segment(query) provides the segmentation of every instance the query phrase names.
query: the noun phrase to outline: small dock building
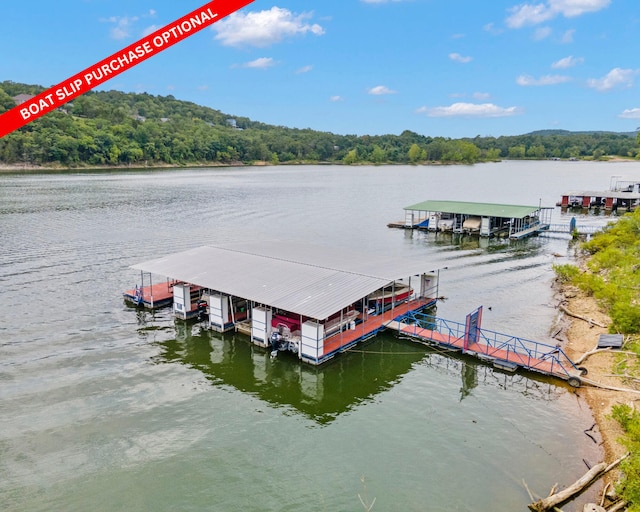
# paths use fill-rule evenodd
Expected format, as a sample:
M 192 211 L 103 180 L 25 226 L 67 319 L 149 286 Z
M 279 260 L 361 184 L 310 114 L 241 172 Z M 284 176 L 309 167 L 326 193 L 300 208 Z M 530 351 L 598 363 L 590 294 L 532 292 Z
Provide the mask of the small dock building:
M 248 335 L 254 344 L 271 349 L 274 355 L 279 351 L 292 352 L 305 362 L 318 365 L 382 330 L 389 321 L 435 304 L 438 294 L 438 277 L 424 261 L 385 256 L 381 254 L 353 252 L 341 249 L 286 242 L 262 243 L 235 244 L 219 247 L 203 246 L 131 266 L 141 272 L 164 277 L 172 282 L 173 300 L 172 305 L 175 316 L 182 319 L 203 315 L 211 329 L 221 332 L 235 330 Z
M 552 207 L 482 203 L 455 201 L 428 200 L 404 208 L 405 218 L 403 222 L 389 223 L 389 227 L 470 234 L 478 235 L 484 237 L 503 236 L 515 239 L 522 238 L 536 234 L 549 228 L 551 215 Z

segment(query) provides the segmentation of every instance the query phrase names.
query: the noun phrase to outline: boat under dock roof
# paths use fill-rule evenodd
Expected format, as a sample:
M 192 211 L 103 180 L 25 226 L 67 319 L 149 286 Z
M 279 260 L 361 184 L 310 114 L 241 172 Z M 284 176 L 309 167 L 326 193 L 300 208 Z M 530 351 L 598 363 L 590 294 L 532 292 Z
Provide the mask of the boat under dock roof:
M 356 252 L 338 248 L 279 241 L 267 242 L 240 243 L 222 246 L 203 246 L 134 265 L 131 268 L 188 283 L 309 317 L 322 320 L 398 279 L 432 273 L 426 269 L 433 265 L 415 259 L 397 256 L 390 256 L 374 252 Z

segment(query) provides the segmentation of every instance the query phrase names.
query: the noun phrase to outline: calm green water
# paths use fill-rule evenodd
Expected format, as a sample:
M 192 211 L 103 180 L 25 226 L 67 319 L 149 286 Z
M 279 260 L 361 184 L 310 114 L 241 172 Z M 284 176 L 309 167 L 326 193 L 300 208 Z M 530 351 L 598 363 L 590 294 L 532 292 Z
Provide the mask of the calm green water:
M 361 511 L 359 496 L 376 503 L 373 510 L 434 511 L 525 511 L 529 500 L 521 480 L 542 495 L 555 483 L 569 484 L 585 471 L 584 458 L 594 464 L 602 456 L 599 447 L 583 434 L 594 422 L 578 396 L 561 383 L 526 375 L 509 375 L 384 334 L 321 368 L 312 368 L 287 357 L 273 359 L 239 335 L 210 333 L 199 325 L 178 323 L 166 312 L 144 313 L 125 307 L 120 294 L 139 278 L 128 266 L 168 253 L 205 244 L 248 239 L 288 239 L 373 251 L 380 249 L 427 261 L 442 273 L 438 316 L 459 321 L 478 305 L 485 305 L 484 328 L 547 342 L 557 314 L 550 286 L 553 263 L 570 261 L 573 250 L 563 234 L 516 242 L 435 236 L 386 228 L 388 222 L 403 219 L 403 207 L 429 198 L 553 206 L 568 189 L 608 188 L 611 174 L 640 175 L 638 165 L 540 162 L 491 164 L 469 167 L 288 167 L 36 175 L 0 175 L 0 497 L 3 511 L 116 511 L 120 510 L 185 511 Z M 604 224 L 605 217 L 587 216 L 578 222 Z M 557 208 L 554 221 L 569 223 Z

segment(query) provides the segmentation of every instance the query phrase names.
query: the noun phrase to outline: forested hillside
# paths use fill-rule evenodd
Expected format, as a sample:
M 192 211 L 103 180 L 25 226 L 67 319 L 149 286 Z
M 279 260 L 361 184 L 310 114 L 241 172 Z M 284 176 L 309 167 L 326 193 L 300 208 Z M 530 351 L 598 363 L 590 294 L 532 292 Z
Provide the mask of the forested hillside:
M 610 156 L 636 157 L 639 152 L 635 134 L 621 134 L 606 132 L 584 132 L 576 133 L 559 131 L 539 132 L 518 136 L 454 139 L 426 136 L 407 131 L 399 135 L 368 136 L 340 135 L 308 129 L 295 129 L 265 124 L 166 96 L 116 92 L 92 92 L 0 139 L 0 163 L 12 165 L 46 165 L 68 167 L 132 165 L 236 164 L 263 161 L 274 163 L 305 163 L 322 162 L 351 164 L 364 163 L 471 163 L 504 159 L 583 158 L 598 159 Z M 21 94 L 38 94 L 44 87 L 0 81 L 0 113 L 16 106 L 15 97 Z

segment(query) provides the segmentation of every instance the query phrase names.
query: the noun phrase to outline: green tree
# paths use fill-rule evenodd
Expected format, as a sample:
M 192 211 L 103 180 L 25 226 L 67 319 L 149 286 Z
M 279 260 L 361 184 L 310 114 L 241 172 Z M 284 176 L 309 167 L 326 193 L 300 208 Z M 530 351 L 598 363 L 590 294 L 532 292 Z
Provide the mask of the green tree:
M 544 145 L 540 144 L 536 144 L 538 145 L 533 145 L 528 148 L 526 152 L 526 156 L 530 158 L 534 158 L 539 159 L 545 158 L 546 154 L 546 151 Z
M 351 149 L 343 159 L 343 163 L 348 164 L 346 165 L 351 165 L 357 162 L 358 162 L 358 157 L 357 150 L 355 149 Z
M 524 145 L 516 145 L 518 146 L 513 146 L 508 148 L 508 154 L 509 158 L 518 159 L 524 158 L 526 154 L 526 149 Z
M 408 154 L 409 162 L 413 164 L 417 163 L 420 159 L 422 155 L 422 151 L 418 145 L 419 144 L 413 143 L 410 148 L 408 152 Z
M 491 148 L 486 150 L 485 155 L 485 159 L 489 161 L 498 161 L 500 158 L 501 153 L 500 149 L 496 148 Z
M 382 163 L 386 161 L 386 152 L 379 146 L 374 144 L 372 153 L 370 158 L 372 162 L 378 164 Z

